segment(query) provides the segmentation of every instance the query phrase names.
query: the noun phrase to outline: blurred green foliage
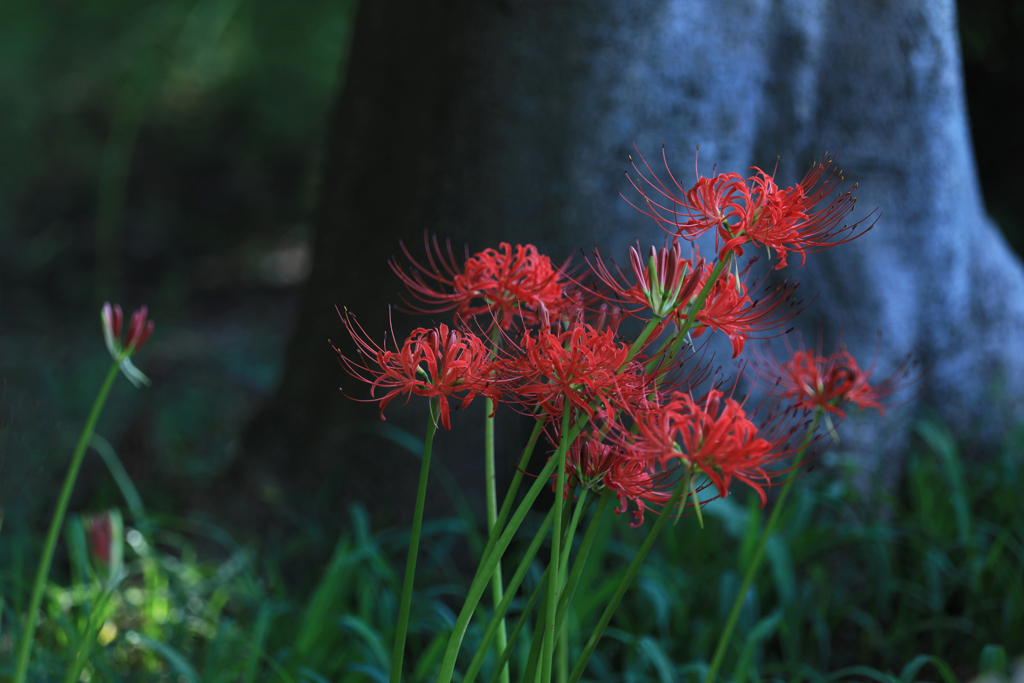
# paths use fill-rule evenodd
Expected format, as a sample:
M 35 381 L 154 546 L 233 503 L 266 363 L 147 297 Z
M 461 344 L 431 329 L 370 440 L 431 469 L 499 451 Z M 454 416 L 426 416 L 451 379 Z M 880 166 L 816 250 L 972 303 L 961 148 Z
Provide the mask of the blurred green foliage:
M 921 440 L 900 495 L 873 509 L 831 473 L 811 472 L 800 481 L 777 534 L 768 544 L 768 563 L 748 595 L 723 675 L 731 681 L 956 681 L 986 674 L 991 681 L 1008 680 L 1014 655 L 1024 654 L 1024 502 L 1018 494 L 1024 479 L 1024 431 L 985 467 L 962 461 L 949 435 L 937 424 L 921 424 Z M 131 485 L 119 476 L 117 485 L 131 504 L 123 573 L 112 585 L 109 565 L 93 571 L 79 539 L 69 556 L 71 578 L 51 583 L 33 665 L 37 679 L 61 677 L 87 638 L 96 640 L 82 681 L 386 681 L 407 529 L 372 531 L 365 511 L 351 507 L 347 528 L 336 541 L 312 519 L 299 532 L 244 548 L 208 520 L 147 514 Z M 731 497 L 707 505 L 703 531 L 691 515 L 662 537 L 616 615 L 588 670 L 589 681 L 700 681 L 766 516 L 754 495 L 744 502 Z M 477 533 L 470 518 L 427 522 L 410 630 L 409 681 L 432 681 L 465 584 L 451 558 L 466 552 L 467 533 Z M 585 575 L 567 624 L 571 658 L 579 652 L 593 622 L 645 535 L 611 514 L 602 525 Z M 8 540 L 0 546 L 0 663 L 13 649 L 36 540 L 20 529 L 2 530 Z M 525 665 L 532 619 L 528 619 L 522 646 L 511 657 L 513 681 Z M 543 550 L 529 573 L 522 595 L 529 595 L 543 571 Z M 465 642 L 471 653 L 487 619 L 483 607 Z M 72 518 L 67 536 L 70 540 L 83 521 Z M 493 653 L 482 674 L 491 675 Z
M 202 254 L 222 252 L 254 239 L 274 239 L 303 228 L 314 201 L 326 112 L 338 83 L 354 7 L 352 0 L 309 0 L 300 6 L 266 0 L 170 0 L 158 2 L 47 0 L 12 0 L 0 4 L 0 182 L 0 306 L 8 322 L 42 325 L 50 314 L 93 307 L 99 298 L 121 294 L 122 277 L 138 289 L 188 290 L 202 269 L 196 261 Z

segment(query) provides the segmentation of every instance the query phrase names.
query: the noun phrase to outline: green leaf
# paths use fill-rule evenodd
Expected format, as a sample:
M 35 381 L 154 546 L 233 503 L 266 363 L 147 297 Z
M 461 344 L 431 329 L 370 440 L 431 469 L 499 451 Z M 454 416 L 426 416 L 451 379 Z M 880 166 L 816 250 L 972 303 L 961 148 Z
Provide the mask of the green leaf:
M 152 639 L 142 634 L 132 631 L 133 640 L 137 639 L 138 644 L 162 656 L 175 671 L 193 683 L 201 683 L 200 677 L 185 657 L 179 652 L 168 644 Z
M 986 644 L 982 650 L 980 658 L 979 670 L 979 674 L 993 673 L 1006 674 L 1008 669 L 1006 652 L 1003 646 L 995 644 Z
M 762 644 L 764 640 L 773 635 L 782 619 L 782 609 L 776 609 L 773 613 L 760 620 L 750 631 L 745 642 L 733 674 L 733 678 L 736 683 L 744 683 L 747 679 L 748 672 L 753 674 L 753 680 L 760 680 L 757 670 L 751 671 L 755 654 L 758 646 Z
M 884 673 L 873 668 L 865 666 L 854 666 L 842 669 L 831 674 L 827 678 L 828 681 L 840 681 L 847 677 L 858 676 L 866 678 L 883 683 L 900 683 L 899 679 L 889 674 Z
M 917 432 L 939 457 L 946 475 L 950 497 L 956 516 L 959 540 L 966 546 L 971 545 L 970 512 L 969 505 L 964 485 L 964 476 L 960 463 L 955 442 L 945 426 L 931 421 L 920 421 L 914 426 Z
M 138 521 L 145 518 L 145 510 L 141 497 L 110 443 L 101 435 L 95 433 L 91 436 L 90 445 L 100 455 L 121 492 L 132 515 L 133 520 Z
M 673 667 L 670 659 L 658 642 L 657 642 L 649 636 L 643 636 L 637 640 L 637 646 L 654 666 L 662 683 L 673 683 L 675 678 L 672 672 Z
M 959 683 L 957 678 L 948 664 L 939 658 L 931 655 L 920 655 L 909 662 L 901 672 L 899 679 L 902 683 L 912 683 L 916 678 L 918 672 L 927 664 L 931 664 L 937 670 L 945 683 Z

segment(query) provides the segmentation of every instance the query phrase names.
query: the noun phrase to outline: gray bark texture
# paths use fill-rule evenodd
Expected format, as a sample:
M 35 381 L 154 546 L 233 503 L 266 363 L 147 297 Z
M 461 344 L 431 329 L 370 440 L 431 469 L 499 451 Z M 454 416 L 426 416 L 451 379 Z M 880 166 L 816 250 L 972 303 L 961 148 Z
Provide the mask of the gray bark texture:
M 933 406 L 958 436 L 972 439 L 979 452 L 991 451 L 1023 404 L 1024 270 L 983 208 L 970 141 L 953 0 L 635 0 L 483 1 L 362 0 L 348 74 L 332 119 L 311 280 L 307 284 L 280 391 L 245 436 L 242 459 L 250 484 L 283 478 L 304 481 L 342 500 L 411 500 L 416 460 L 371 430 L 380 424 L 376 404 L 357 404 L 338 392 L 365 398 L 367 389 L 346 378 L 326 340 L 346 345 L 334 305 L 347 306 L 378 341 L 387 326 L 387 304 L 399 304 L 400 285 L 387 268 L 400 239 L 421 255 L 424 229 L 476 251 L 500 242 L 533 243 L 556 261 L 594 245 L 623 264 L 630 243 L 662 244 L 666 234 L 616 194 L 636 198 L 623 175 L 634 146 L 660 171 L 663 141 L 673 170 L 685 185 L 693 184 L 694 148 L 700 144 L 701 173 L 777 167 L 780 186 L 793 185 L 823 152 L 840 149 L 839 166 L 859 185 L 856 221 L 877 206 L 881 215 L 874 229 L 856 241 L 808 257 L 805 267 L 794 254 L 783 276 L 801 281 L 803 292 L 820 293 L 797 324 L 812 343 L 821 327 L 829 350 L 841 331 L 851 353 L 867 366 L 875 352 L 877 330 L 884 332 L 875 377 L 882 378 L 912 352 L 927 371 L 917 388 L 882 420 L 850 420 L 844 427 L 844 452 L 858 456 L 862 480 L 893 484 L 913 421 L 922 406 Z M 466 487 L 477 489 L 482 411 L 453 416 L 460 436 L 442 435 L 435 450 Z M 427 406 L 389 406 L 387 424 L 422 435 Z M 510 418 L 498 428 L 506 461 L 521 448 L 520 427 Z M 395 313 L 397 334 L 426 321 Z

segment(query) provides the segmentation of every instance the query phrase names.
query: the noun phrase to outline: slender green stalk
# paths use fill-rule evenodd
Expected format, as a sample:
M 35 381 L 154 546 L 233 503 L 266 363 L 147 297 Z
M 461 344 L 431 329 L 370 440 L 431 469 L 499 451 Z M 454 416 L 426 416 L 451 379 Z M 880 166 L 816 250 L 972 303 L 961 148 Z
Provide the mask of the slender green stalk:
M 570 523 L 565 535 L 562 546 L 564 551 L 561 556 L 561 560 L 559 568 L 559 586 L 561 587 L 564 583 L 573 539 L 581 517 L 587 506 L 587 489 L 582 489 L 577 501 Z
M 119 362 L 115 361 L 111 366 L 100 389 L 76 446 L 57 504 L 44 546 L 43 553 L 39 563 L 20 644 L 12 683 L 25 683 L 36 626 L 36 620 L 52 561 L 58 536 L 64 520 L 72 492 L 83 458 L 101 412 L 119 370 Z
M 492 399 L 487 398 L 485 404 L 485 451 L 486 509 L 489 537 L 495 535 L 499 530 L 496 526 L 497 517 L 494 440 L 494 417 L 495 405 Z M 502 602 L 503 596 L 503 585 L 502 568 L 500 559 L 491 578 L 492 597 L 496 610 Z M 501 653 L 507 644 L 507 636 L 505 620 L 501 618 L 498 623 L 495 643 L 496 653 Z M 508 666 L 503 669 L 500 679 L 500 683 L 510 683 Z
M 544 626 L 544 642 L 541 665 L 542 670 L 541 683 L 550 683 L 551 679 L 555 639 L 555 623 L 557 612 L 557 603 L 561 588 L 561 551 L 562 541 L 560 533 L 553 533 L 550 564 L 555 570 L 549 574 L 549 585 Z M 570 443 L 567 439 L 572 410 L 571 404 L 566 397 L 563 409 L 563 416 L 561 432 L 561 441 L 554 457 L 558 461 L 556 478 L 553 527 L 556 531 L 561 529 L 564 500 L 565 476 L 565 457 Z M 571 544 L 571 536 L 567 541 Z
M 438 410 L 436 399 L 431 399 L 428 423 L 424 444 L 420 476 L 418 486 L 409 548 L 402 591 L 391 666 L 390 683 L 400 683 L 402 670 L 415 573 L 423 516 L 433 440 L 437 428 L 436 423 Z
M 692 472 L 687 472 L 680 481 L 627 570 L 623 578 L 608 604 L 569 677 L 569 683 L 578 683 L 587 664 L 621 600 L 669 517 L 670 513 L 688 491 Z
M 104 591 L 94 605 L 86 626 L 84 638 L 79 644 L 73 664 L 67 671 L 65 678 L 65 683 L 77 683 L 85 666 L 89 659 L 93 646 L 96 642 L 100 629 L 105 622 L 109 603 L 116 586 L 112 586 Z
M 538 419 L 531 434 L 530 440 L 524 450 L 517 468 L 498 514 L 494 525 L 495 533 L 489 535 L 488 542 L 481 556 L 481 561 L 491 553 L 498 539 L 498 532 L 503 529 L 507 520 L 523 477 L 530 460 L 536 444 L 543 430 L 544 422 Z
M 485 483 L 486 509 L 489 539 L 497 534 L 500 530 L 497 526 L 497 512 L 496 495 L 494 433 L 495 403 L 489 396 L 485 402 Z M 500 559 L 491 578 L 492 596 L 496 611 L 503 598 L 503 586 L 502 567 Z M 506 622 L 501 618 L 496 636 L 495 646 L 497 655 L 504 649 L 507 643 Z M 491 358 L 495 357 L 501 343 L 501 329 L 496 322 L 492 327 L 491 342 Z M 502 671 L 499 683 L 510 683 L 508 668 L 506 666 Z
M 566 584 L 559 602 L 555 626 L 557 631 L 562 628 L 591 549 L 604 514 L 612 497 L 611 492 L 605 491 L 598 500 L 597 507 L 590 521 Z
M 450 683 L 454 670 L 459 650 L 470 620 L 484 591 L 495 566 L 504 553 L 529 510 L 552 474 L 560 458 L 556 452 L 540 472 L 502 533 L 496 540 L 492 538 L 484 554 L 448 642 L 437 679 L 437 683 Z M 566 441 L 571 444 L 590 419 L 583 414 L 578 422 L 570 431 Z
M 721 633 L 710 665 L 704 683 L 710 683 L 716 680 L 717 673 L 721 666 L 725 653 L 738 620 L 742 605 L 763 557 L 767 542 L 773 533 L 801 461 L 813 436 L 823 411 L 819 407 L 799 449 L 777 500 L 752 557 L 747 567 L 743 582 L 735 599 L 724 629 Z
M 544 623 L 547 607 L 547 602 L 550 595 L 549 590 L 544 590 L 543 602 L 538 612 L 526 666 L 522 680 L 525 683 L 536 683 L 541 677 L 543 667 L 538 665 L 543 654 Z M 552 572 L 548 570 L 547 579 L 549 580 Z
M 483 664 L 487 652 L 498 631 L 498 624 L 505 624 L 504 617 L 517 591 L 552 524 L 553 509 L 548 514 L 535 535 L 522 559 L 507 588 L 506 594 L 496 608 L 495 613 L 485 631 L 477 650 L 465 675 L 462 683 L 472 683 Z M 505 651 L 508 640 L 496 650 L 499 657 Z M 499 671 L 508 671 L 504 663 L 499 666 Z
M 498 660 L 497 667 L 489 683 L 496 683 L 501 669 L 509 659 L 518 637 L 524 627 L 530 613 L 538 599 L 545 584 L 548 574 L 548 568 L 545 569 L 540 578 L 509 637 L 509 644 L 501 654 Z M 470 683 L 468 677 L 464 683 Z
M 698 313 L 702 310 L 712 288 L 732 257 L 731 253 L 724 259 L 718 261 L 697 298 L 690 307 L 687 317 L 677 334 L 669 353 L 665 357 L 670 362 L 675 357 L 692 326 Z
M 628 364 L 639 352 L 643 345 L 658 326 L 662 320 L 661 316 L 656 316 L 649 320 L 639 335 L 630 348 L 627 361 L 619 370 L 624 369 Z
M 557 656 L 557 664 L 554 676 L 557 683 L 566 683 L 568 676 L 568 632 L 567 628 L 561 628 L 558 633 L 558 640 L 556 656 Z

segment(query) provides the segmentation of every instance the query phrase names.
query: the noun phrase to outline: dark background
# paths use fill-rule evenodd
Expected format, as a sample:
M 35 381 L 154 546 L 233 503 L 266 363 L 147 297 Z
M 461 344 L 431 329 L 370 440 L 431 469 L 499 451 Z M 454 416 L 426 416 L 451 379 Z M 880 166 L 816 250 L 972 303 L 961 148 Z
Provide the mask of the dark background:
M 10 523 L 49 506 L 73 444 L 107 364 L 97 313 L 104 299 L 119 301 L 127 310 L 147 303 L 158 328 L 136 363 L 153 379 L 154 388 L 138 391 L 119 381 L 97 431 L 113 443 L 149 506 L 167 511 L 220 510 L 226 489 L 207 486 L 233 463 L 242 427 L 276 386 L 300 288 L 310 265 L 310 227 L 317 202 L 327 112 L 344 83 L 345 59 L 355 13 L 353 0 L 308 0 L 298 14 L 292 5 L 261 0 L 210 0 L 144 3 L 115 0 L 101 3 L 13 0 L 0 6 L 0 287 L 0 370 L 4 427 L 0 443 L 0 499 Z M 1022 134 L 1020 38 L 1024 35 L 1024 6 L 1004 1 L 960 3 L 960 26 L 973 139 L 987 207 L 1019 254 L 1024 253 L 1020 158 Z M 72 509 L 99 509 L 119 502 L 119 494 L 97 458 L 88 458 Z M 391 277 L 384 264 L 369 264 L 366 277 Z M 272 504 L 279 494 L 270 482 L 257 495 Z

